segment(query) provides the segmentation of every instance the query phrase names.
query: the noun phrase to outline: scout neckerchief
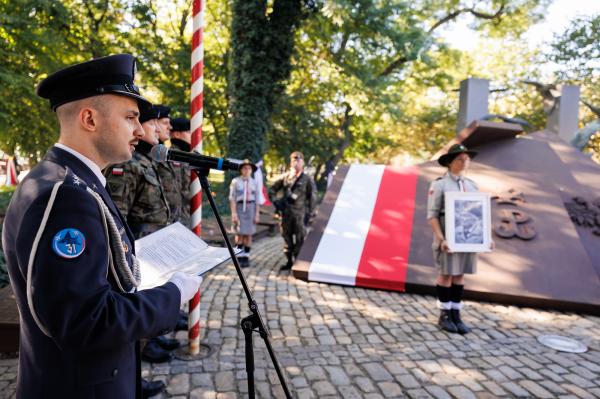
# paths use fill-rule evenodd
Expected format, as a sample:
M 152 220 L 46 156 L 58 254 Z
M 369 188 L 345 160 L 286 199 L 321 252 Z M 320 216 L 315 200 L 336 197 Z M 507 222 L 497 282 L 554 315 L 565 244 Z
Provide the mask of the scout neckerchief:
M 243 183 L 244 183 L 243 194 L 243 212 L 246 212 L 247 207 L 247 203 L 249 199 L 249 189 L 248 185 L 250 178 L 248 177 L 249 178 L 242 177 Z
M 461 192 L 465 192 L 466 191 L 464 182 L 464 178 L 461 176 L 458 177 L 458 182 L 459 188 Z

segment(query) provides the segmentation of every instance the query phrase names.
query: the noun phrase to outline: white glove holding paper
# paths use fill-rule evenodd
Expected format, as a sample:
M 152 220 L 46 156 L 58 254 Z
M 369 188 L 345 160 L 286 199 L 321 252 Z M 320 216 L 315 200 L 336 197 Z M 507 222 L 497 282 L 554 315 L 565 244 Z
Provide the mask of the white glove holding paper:
M 181 294 L 181 305 L 182 305 L 191 299 L 195 294 L 198 290 L 203 278 L 200 276 L 187 274 L 182 272 L 175 272 L 168 281 L 176 285 L 179 290 Z
M 190 230 L 180 223 L 176 222 L 140 239 L 135 241 L 136 257 L 140 263 L 141 279 L 139 290 L 148 289 L 165 284 L 175 271 L 179 271 L 199 276 L 231 259 L 227 248 L 210 246 Z

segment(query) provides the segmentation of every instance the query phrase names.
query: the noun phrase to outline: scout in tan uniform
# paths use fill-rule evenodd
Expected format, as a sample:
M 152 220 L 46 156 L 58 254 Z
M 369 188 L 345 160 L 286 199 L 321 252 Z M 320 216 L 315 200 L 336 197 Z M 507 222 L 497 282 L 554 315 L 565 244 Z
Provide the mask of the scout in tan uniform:
M 257 201 L 258 193 L 258 185 L 251 175 L 256 170 L 256 166 L 246 158 L 240 166 L 240 176 L 233 179 L 230 185 L 230 192 L 229 196 L 232 220 L 236 234 L 235 239 L 236 245 L 244 250 L 238 257 L 241 267 L 250 267 L 249 258 L 252 242 L 252 236 L 256 231 L 256 226 L 259 220 L 259 205 Z
M 478 186 L 474 181 L 464 176 L 470 165 L 470 160 L 478 154 L 469 150 L 462 144 L 456 144 L 449 149 L 448 153 L 440 157 L 438 161 L 441 165 L 447 167 L 448 171 L 431 184 L 428 195 L 427 219 L 433 230 L 434 238 L 432 247 L 435 263 L 439 273 L 436 283 L 438 298 L 438 306 L 441 311 L 438 324 L 442 330 L 463 334 L 469 333 L 469 329 L 461 319 L 460 312 L 462 305 L 461 301 L 464 285 L 464 274 L 472 274 L 476 272 L 477 253 L 453 253 L 449 251 L 449 247 L 444 235 L 445 230 L 444 207 L 445 193 L 451 191 L 460 191 L 471 192 L 478 191 Z

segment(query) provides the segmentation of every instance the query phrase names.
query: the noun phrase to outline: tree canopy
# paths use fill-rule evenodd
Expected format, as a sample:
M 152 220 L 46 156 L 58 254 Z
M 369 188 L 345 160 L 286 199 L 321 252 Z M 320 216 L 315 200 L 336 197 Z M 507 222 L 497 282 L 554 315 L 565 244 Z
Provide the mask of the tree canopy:
M 470 76 L 491 79 L 490 112 L 525 118 L 535 130 L 546 125 L 540 97 L 521 81 L 547 78 L 541 75 L 539 64 L 559 64 L 554 80 L 582 84 L 583 98 L 598 103 L 598 16 L 586 16 L 572 22 L 570 28 L 552 40 L 549 54 L 528 47 L 523 35 L 533 24 L 541 20 L 550 0 L 412 0 L 209 0 L 206 9 L 204 89 L 204 152 L 257 160 L 264 158 L 273 168 L 286 163 L 289 152 L 301 149 L 320 173 L 338 162 L 386 162 L 395 157 L 416 160 L 427 158 L 454 135 L 458 108 L 458 82 Z M 35 87 L 47 74 L 69 64 L 108 54 L 128 51 L 139 58 L 139 86 L 152 101 L 172 106 L 174 116 L 188 116 L 190 92 L 191 0 L 58 0 L 0 0 L 0 92 L 6 100 L 0 104 L 0 150 L 37 160 L 57 138 L 56 121 L 46 102 L 35 95 Z M 444 29 L 460 20 L 483 38 L 478 48 L 471 51 L 459 50 L 445 41 Z M 593 116 L 585 110 L 583 121 Z

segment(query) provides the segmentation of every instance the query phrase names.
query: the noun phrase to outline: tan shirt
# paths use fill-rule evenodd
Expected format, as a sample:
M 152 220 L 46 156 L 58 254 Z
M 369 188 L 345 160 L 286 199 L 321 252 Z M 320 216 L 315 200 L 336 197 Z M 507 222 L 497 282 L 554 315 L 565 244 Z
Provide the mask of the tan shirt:
M 241 176 L 238 176 L 231 181 L 229 199 L 236 202 L 240 202 L 244 200 L 244 197 L 246 197 L 246 202 L 252 202 L 256 200 L 258 193 L 258 186 L 254 178 L 250 177 L 247 179 Z
M 432 182 L 428 194 L 427 219 L 435 218 L 440 218 L 444 215 L 445 199 L 444 192 L 454 192 L 458 191 L 473 192 L 479 191 L 477 184 L 472 180 L 463 176 L 457 176 L 453 175 L 449 172 L 446 172 L 443 176 Z

